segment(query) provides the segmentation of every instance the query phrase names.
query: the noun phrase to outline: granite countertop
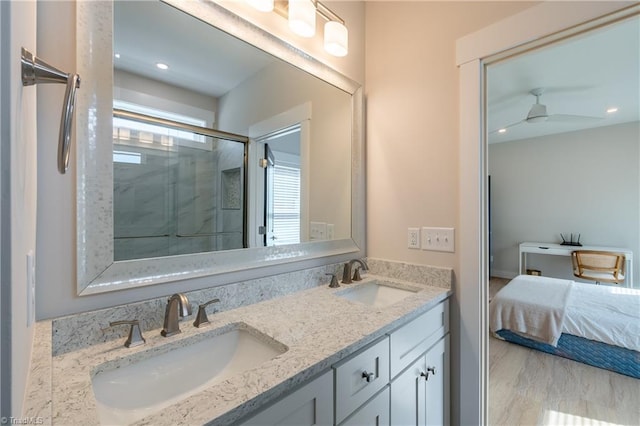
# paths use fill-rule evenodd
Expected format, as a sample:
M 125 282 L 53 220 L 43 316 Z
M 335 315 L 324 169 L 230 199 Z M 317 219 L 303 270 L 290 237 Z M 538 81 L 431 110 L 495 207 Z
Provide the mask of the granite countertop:
M 187 425 L 208 423 L 218 425 L 230 424 L 250 413 L 258 407 L 276 400 L 293 388 L 329 369 L 333 364 L 434 306 L 452 294 L 449 289 L 369 275 L 361 282 L 342 286 L 336 289 L 322 286 L 224 312 L 209 315 L 210 326 L 198 329 L 191 325 L 193 318 L 181 322 L 182 333 L 168 338 L 161 337 L 158 330 L 145 330 L 146 345 L 126 349 L 121 341 L 111 341 L 53 357 L 51 365 L 51 420 L 54 425 L 99 424 L 97 405 L 92 388 L 91 378 L 101 364 L 127 365 L 130 358 L 143 358 L 162 351 L 169 345 L 178 346 L 219 333 L 219 329 L 241 323 L 269 336 L 287 347 L 287 351 L 270 360 L 242 373 L 234 375 L 135 423 L 141 425 Z M 336 297 L 334 293 L 357 287 L 373 280 L 388 281 L 399 287 L 406 286 L 421 289 L 398 303 L 378 308 Z

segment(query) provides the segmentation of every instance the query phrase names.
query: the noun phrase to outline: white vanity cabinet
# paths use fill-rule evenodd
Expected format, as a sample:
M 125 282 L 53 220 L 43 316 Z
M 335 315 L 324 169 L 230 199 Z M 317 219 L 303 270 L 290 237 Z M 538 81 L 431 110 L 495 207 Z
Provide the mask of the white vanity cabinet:
M 391 384 L 391 425 L 449 425 L 449 335 L 447 334 L 430 349 L 393 380 Z
M 446 301 L 390 334 L 392 379 L 390 391 L 391 419 L 391 425 L 449 425 L 449 376 L 450 372 L 449 361 L 448 302 Z
M 449 340 L 448 301 L 446 300 L 426 312 L 348 357 L 336 363 L 331 370 L 283 398 L 243 423 L 244 426 L 255 425 L 330 425 L 349 426 L 374 425 L 378 426 L 449 425 Z
M 329 371 L 320 376 L 267 408 L 243 423 L 242 426 L 277 426 L 281 425 L 296 426 L 316 425 L 329 426 L 333 424 L 334 402 L 333 385 L 333 371 Z

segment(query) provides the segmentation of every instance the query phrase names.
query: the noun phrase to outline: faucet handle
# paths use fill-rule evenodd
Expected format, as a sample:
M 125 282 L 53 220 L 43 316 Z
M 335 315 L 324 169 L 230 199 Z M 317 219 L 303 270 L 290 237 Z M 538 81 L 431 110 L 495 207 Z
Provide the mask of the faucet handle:
M 122 320 L 120 321 L 109 322 L 109 326 L 111 327 L 119 325 L 130 325 L 130 329 L 128 337 L 124 344 L 124 346 L 128 348 L 137 346 L 145 344 L 146 340 L 142 335 L 140 327 L 138 320 Z
M 336 274 L 332 273 L 325 273 L 325 275 L 330 276 L 331 276 L 331 281 L 329 285 L 329 288 L 336 288 L 340 287 L 340 286 L 338 282 Z
M 353 281 L 361 281 L 362 279 L 360 272 L 361 267 L 357 267 L 355 270 L 353 277 Z
M 193 325 L 198 328 L 208 325 L 209 321 L 206 312 L 206 307 L 211 304 L 220 302 L 219 298 L 215 298 L 203 304 L 200 304 L 198 310 L 195 321 L 194 321 Z

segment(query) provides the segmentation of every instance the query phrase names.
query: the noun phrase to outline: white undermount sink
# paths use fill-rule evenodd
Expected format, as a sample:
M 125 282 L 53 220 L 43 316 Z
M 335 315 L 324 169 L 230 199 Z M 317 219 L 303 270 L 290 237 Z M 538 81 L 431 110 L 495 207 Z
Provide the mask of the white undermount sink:
M 285 352 L 287 347 L 243 323 L 238 323 L 216 330 L 209 331 L 204 339 L 190 344 L 182 342 L 163 353 L 154 354 L 147 358 L 132 362 L 119 368 L 113 362 L 104 364 L 96 368 L 92 381 L 93 389 L 96 399 L 101 424 L 130 424 L 177 402 L 231 376 L 257 367 L 261 364 Z
M 391 305 L 401 300 L 418 292 L 418 288 L 406 286 L 401 287 L 384 282 L 375 281 L 369 283 L 359 284 L 358 286 L 334 293 L 338 296 L 353 301 L 376 307 L 382 307 Z

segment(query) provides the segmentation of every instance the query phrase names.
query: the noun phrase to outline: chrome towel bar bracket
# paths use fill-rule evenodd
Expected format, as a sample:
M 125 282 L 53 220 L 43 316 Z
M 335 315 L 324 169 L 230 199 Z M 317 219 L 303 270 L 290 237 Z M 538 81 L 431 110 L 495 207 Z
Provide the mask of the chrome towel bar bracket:
M 23 86 L 29 86 L 41 83 L 60 83 L 66 85 L 64 104 L 62 110 L 58 146 L 58 169 L 61 174 L 65 174 L 68 168 L 72 122 L 76 97 L 76 92 L 80 85 L 80 78 L 78 74 L 65 73 L 48 64 L 35 56 L 23 47 L 21 51 L 21 73 Z

